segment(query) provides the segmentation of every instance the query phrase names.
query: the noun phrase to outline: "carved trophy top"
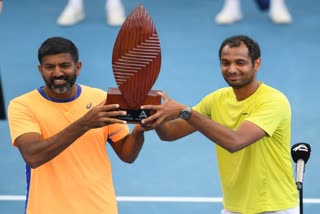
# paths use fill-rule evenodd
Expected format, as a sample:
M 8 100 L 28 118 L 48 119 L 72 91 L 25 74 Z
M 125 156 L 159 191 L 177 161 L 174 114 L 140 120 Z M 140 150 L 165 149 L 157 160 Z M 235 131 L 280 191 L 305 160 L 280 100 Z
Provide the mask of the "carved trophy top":
M 156 29 L 152 20 L 146 9 L 140 4 L 130 13 L 130 14 L 126 19 L 119 32 L 114 45 L 112 59 L 112 67 L 114 76 L 119 89 L 122 95 L 130 107 L 134 107 L 143 101 L 154 84 L 159 75 L 161 63 L 161 54 L 160 43 Z

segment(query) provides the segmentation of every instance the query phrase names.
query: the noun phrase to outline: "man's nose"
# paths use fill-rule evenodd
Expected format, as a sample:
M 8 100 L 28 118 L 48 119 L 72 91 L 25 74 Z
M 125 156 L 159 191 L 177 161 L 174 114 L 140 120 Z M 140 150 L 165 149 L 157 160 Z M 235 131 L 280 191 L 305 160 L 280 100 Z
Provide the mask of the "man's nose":
M 228 69 L 229 74 L 230 73 L 234 73 L 237 72 L 237 68 L 235 64 L 230 64 L 230 65 Z
M 52 75 L 55 76 L 62 76 L 63 74 L 63 73 L 62 69 L 58 66 L 56 66 L 53 70 Z

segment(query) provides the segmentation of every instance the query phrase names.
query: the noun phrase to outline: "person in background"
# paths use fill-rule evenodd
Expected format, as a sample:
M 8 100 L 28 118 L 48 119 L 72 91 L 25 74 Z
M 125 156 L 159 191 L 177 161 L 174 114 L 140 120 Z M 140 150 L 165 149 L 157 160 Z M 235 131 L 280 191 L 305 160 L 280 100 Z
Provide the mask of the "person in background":
M 237 35 L 228 38 L 222 42 L 219 51 L 220 68 L 223 77 L 229 86 L 217 90 L 204 97 L 197 105 L 192 108 L 173 100 L 165 93 L 159 93 L 164 99 L 164 103 L 160 105 L 146 105 L 141 108 L 150 109 L 157 112 L 143 120 L 142 123 L 155 129 L 161 140 L 168 141 L 174 141 L 197 131 L 216 144 L 216 154 L 223 195 L 223 202 L 224 210 L 220 213 L 227 214 L 262 214 L 299 214 L 298 193 L 295 182 L 290 152 L 291 130 L 291 109 L 289 101 L 283 93 L 257 79 L 257 74 L 261 65 L 261 56 L 259 44 L 246 35 Z
M 0 0 L 0 15 L 1 15 L 3 7 L 3 0 Z
M 68 2 L 64 9 L 60 15 L 57 20 L 57 24 L 61 26 L 71 26 L 76 24 L 84 20 L 86 17 L 85 13 L 83 0 L 68 0 Z M 124 22 L 126 17 L 125 14 L 125 10 L 121 0 L 106 0 L 105 5 L 106 18 L 106 22 L 108 25 L 115 26 L 121 26 L 123 22 Z M 88 4 L 90 3 L 89 1 Z
M 46 85 L 10 100 L 8 111 L 8 120 L 13 146 L 17 147 L 26 163 L 26 174 L 27 188 L 25 213 L 41 214 L 74 213 L 100 213 L 117 214 L 117 203 L 112 178 L 111 164 L 108 155 L 106 146 L 107 141 L 121 160 L 127 163 L 133 163 L 137 157 L 144 143 L 144 132 L 148 130 L 139 124 L 135 125 L 130 134 L 127 122 L 114 118 L 127 112 L 118 110 L 119 104 L 105 105 L 107 93 L 103 90 L 75 83 L 83 64 L 79 60 L 78 50 L 72 41 L 61 37 L 52 37 L 43 42 L 38 51 L 39 71 Z
M 215 20 L 216 24 L 232 24 L 236 22 L 241 20 L 243 16 L 242 14 L 241 7 L 241 0 L 224 0 L 224 5 L 220 12 L 216 15 Z M 292 22 L 292 18 L 287 7 L 285 3 L 285 0 L 269 0 L 270 2 L 269 11 L 269 15 L 272 21 L 276 24 L 289 24 Z

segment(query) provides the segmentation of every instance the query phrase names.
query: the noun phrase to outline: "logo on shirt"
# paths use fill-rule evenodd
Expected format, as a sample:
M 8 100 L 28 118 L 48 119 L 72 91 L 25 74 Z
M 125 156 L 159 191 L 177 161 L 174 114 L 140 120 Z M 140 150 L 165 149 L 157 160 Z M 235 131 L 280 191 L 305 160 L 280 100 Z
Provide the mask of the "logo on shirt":
M 85 108 L 90 109 L 92 107 L 92 103 L 91 102 L 85 106 L 87 107 Z

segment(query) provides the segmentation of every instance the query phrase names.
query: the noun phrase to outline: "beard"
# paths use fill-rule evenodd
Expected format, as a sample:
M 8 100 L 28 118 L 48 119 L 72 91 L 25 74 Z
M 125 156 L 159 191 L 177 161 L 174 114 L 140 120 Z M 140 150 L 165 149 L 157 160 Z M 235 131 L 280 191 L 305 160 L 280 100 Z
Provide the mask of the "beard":
M 47 87 L 48 87 L 55 92 L 59 94 L 62 94 L 66 92 L 71 89 L 74 84 L 75 84 L 77 77 L 77 75 L 75 74 L 72 76 L 67 76 L 53 77 L 48 80 L 44 79 L 45 82 Z M 55 80 L 64 80 L 67 81 L 63 84 L 55 84 Z

